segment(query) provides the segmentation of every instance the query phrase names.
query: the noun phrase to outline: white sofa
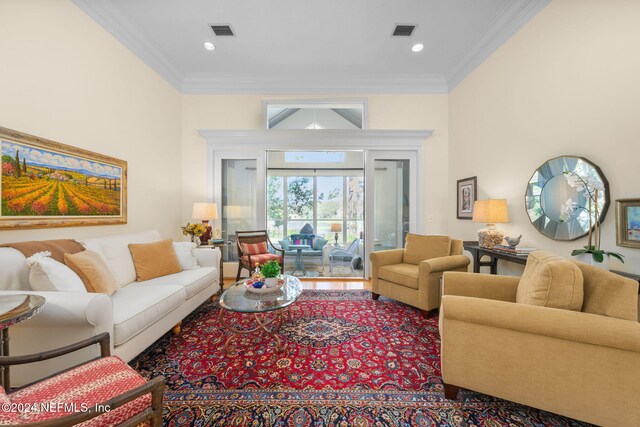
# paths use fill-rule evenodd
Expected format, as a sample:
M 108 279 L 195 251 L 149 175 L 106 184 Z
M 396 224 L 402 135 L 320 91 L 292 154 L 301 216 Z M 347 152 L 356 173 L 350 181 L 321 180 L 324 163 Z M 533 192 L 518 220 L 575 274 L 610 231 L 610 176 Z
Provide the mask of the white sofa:
M 10 328 L 10 353 L 15 355 L 39 352 L 63 346 L 106 331 L 111 335 L 112 353 L 128 362 L 148 347 L 219 290 L 219 267 L 220 253 L 217 249 L 194 250 L 200 268 L 188 270 L 142 282 L 136 282 L 135 270 L 128 247 L 128 243 L 148 243 L 160 240 L 160 235 L 156 230 L 91 239 L 77 239 L 86 245 L 86 249 L 99 253 L 117 278 L 119 288 L 113 295 L 94 293 L 64 292 L 32 292 L 29 282 L 29 269 L 21 252 L 11 248 L 0 248 L 0 294 L 19 293 L 32 293 L 44 296 L 47 300 L 42 311 L 32 318 Z M 28 369 L 12 368 L 11 373 L 12 386 L 21 385 L 92 358 L 98 354 L 95 348 L 50 361 L 30 364 Z

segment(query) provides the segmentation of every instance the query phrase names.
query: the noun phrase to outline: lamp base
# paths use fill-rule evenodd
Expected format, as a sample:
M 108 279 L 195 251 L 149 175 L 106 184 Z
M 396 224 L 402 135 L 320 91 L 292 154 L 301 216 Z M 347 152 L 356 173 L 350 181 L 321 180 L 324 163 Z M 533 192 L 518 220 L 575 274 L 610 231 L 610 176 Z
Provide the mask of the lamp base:
M 335 241 L 334 246 L 338 246 L 338 234 L 336 231 L 335 236 Z
M 504 238 L 504 232 L 494 227 L 489 227 L 478 230 L 478 238 L 479 246 L 484 248 L 491 249 L 496 245 L 501 244 Z
M 208 220 L 202 220 L 202 224 L 206 226 L 206 231 L 200 236 L 200 240 L 202 245 L 207 245 L 209 241 L 212 237 L 212 228 Z

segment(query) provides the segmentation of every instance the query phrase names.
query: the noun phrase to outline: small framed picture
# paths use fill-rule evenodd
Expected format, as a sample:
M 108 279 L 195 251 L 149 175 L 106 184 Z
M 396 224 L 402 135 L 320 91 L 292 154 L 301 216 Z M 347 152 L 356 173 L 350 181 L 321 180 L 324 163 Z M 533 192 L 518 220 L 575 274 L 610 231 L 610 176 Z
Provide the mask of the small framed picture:
M 471 220 L 473 216 L 473 211 L 474 203 L 477 199 L 477 176 L 463 179 L 457 181 L 457 219 Z
M 634 199 L 622 199 L 616 200 L 616 244 L 623 247 L 640 248 L 640 198 Z

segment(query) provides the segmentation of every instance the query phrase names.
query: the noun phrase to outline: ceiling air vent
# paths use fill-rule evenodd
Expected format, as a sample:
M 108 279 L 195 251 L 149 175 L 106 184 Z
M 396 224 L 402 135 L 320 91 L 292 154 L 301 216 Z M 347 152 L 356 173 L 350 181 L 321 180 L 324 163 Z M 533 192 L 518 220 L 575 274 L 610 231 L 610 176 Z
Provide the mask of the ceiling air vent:
M 235 36 L 235 35 L 230 26 L 226 24 L 214 24 L 216 25 L 211 25 L 211 27 L 216 36 Z
M 410 37 L 415 29 L 416 25 L 406 24 L 397 24 L 393 32 L 392 36 Z

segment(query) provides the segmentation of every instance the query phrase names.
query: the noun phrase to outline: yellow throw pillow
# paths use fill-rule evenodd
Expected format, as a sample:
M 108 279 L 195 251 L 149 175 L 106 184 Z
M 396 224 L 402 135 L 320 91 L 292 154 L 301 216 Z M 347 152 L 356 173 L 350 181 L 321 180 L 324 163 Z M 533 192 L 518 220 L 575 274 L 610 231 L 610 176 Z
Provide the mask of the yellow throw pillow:
M 172 240 L 169 239 L 145 244 L 128 244 L 136 271 L 137 281 L 144 281 L 163 276 L 178 273 L 182 271 L 179 261 L 174 248 Z
M 517 289 L 516 302 L 531 305 L 580 311 L 582 307 L 584 294 L 583 281 L 583 274 L 576 264 L 568 260 L 546 251 L 536 251 L 528 255 L 527 263 Z
M 447 236 L 438 236 L 432 235 L 430 236 L 408 233 L 406 237 L 406 241 L 403 259 L 403 263 L 413 264 L 417 265 L 422 261 L 435 258 L 447 256 L 450 254 L 451 246 L 451 239 Z
M 64 258 L 65 264 L 75 272 L 79 276 L 88 292 L 97 293 L 104 293 L 111 296 L 117 289 L 117 282 L 114 275 L 100 255 L 95 252 L 89 250 L 85 250 L 74 254 L 64 253 Z

